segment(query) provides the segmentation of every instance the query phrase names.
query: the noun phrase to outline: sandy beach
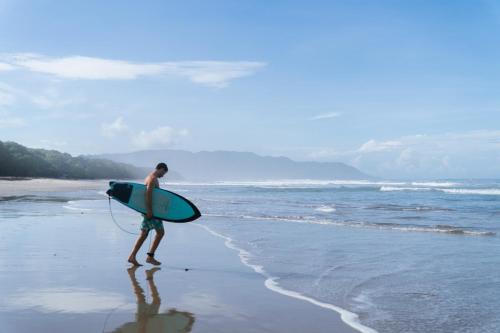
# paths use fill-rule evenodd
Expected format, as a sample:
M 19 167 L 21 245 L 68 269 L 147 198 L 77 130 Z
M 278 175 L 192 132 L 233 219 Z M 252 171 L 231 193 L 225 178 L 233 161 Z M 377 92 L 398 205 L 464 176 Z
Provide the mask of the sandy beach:
M 60 192 L 71 191 L 76 191 L 96 189 L 105 189 L 107 185 L 108 181 L 104 180 L 71 180 L 42 178 L 21 178 L 12 177 L 8 178 L 0 178 L 0 196 L 2 197 L 16 195 L 32 195 L 33 193 L 48 192 L 52 194 Z
M 241 261 L 237 251 L 226 246 L 223 239 L 203 228 L 203 218 L 194 223 L 182 224 L 165 224 L 166 236 L 155 256 L 164 263 L 158 270 L 149 265 L 133 269 L 125 262 L 135 237 L 121 231 L 112 222 L 107 210 L 66 209 L 62 211 L 40 208 L 43 214 L 0 215 L 0 295 L 0 332 L 8 333 L 59 332 L 290 332 L 357 332 L 342 321 L 339 314 L 306 301 L 287 296 L 266 288 L 264 277 Z M 16 189 L 16 195 L 30 194 L 25 190 L 34 185 L 38 189 L 48 181 L 32 180 L 19 187 L 11 181 L 1 181 L 2 192 L 11 192 L 6 186 Z M 56 180 L 56 185 L 46 186 L 45 190 L 66 191 L 82 184 Z M 89 188 L 104 190 L 104 182 L 87 182 Z M 139 260 L 144 263 L 147 241 L 139 256 Z M 132 223 L 124 223 L 128 229 L 134 230 Z M 107 201 L 103 196 L 102 207 L 106 207 Z M 125 217 L 118 214 L 117 219 L 124 221 Z M 128 217 L 125 221 L 135 221 Z

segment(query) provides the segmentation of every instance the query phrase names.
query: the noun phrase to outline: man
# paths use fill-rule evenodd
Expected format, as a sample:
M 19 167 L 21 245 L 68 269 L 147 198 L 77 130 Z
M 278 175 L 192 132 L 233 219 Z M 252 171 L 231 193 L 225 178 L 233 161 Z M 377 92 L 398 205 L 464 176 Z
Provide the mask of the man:
M 136 256 L 143 243 L 148 236 L 150 230 L 155 229 L 156 235 L 147 255 L 146 262 L 155 265 L 161 265 L 161 263 L 154 258 L 154 254 L 160 242 L 164 235 L 163 221 L 153 217 L 152 202 L 152 194 L 154 188 L 159 188 L 159 183 L 158 179 L 164 176 L 168 171 L 168 166 L 164 163 L 159 163 L 156 167 L 156 169 L 147 176 L 145 180 L 146 189 L 145 196 L 145 201 L 147 213 L 143 216 L 143 220 L 141 224 L 141 232 L 127 261 L 135 266 L 143 266 L 136 260 Z

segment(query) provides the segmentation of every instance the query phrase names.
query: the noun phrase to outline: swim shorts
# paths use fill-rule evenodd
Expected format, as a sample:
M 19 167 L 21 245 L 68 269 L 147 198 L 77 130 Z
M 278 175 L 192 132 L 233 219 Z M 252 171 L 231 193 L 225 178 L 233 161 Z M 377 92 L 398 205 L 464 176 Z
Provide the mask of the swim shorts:
M 143 220 L 141 224 L 141 230 L 149 231 L 153 229 L 157 230 L 158 231 L 162 231 L 164 230 L 163 225 L 163 221 L 159 219 L 155 218 L 147 219 L 145 215 L 143 215 Z

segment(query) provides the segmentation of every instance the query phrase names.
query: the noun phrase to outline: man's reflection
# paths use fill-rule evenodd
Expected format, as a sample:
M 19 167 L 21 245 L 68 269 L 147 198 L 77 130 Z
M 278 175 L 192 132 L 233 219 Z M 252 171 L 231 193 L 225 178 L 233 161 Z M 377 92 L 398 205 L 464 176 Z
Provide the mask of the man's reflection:
M 159 313 L 161 303 L 161 299 L 154 281 L 154 275 L 160 268 L 156 267 L 145 271 L 147 281 L 150 291 L 152 300 L 151 303 L 147 303 L 144 291 L 141 287 L 136 278 L 135 273 L 139 266 L 133 266 L 127 270 L 136 298 L 137 303 L 136 322 L 128 322 L 111 332 L 116 333 L 187 333 L 191 331 L 195 319 L 192 313 L 187 312 L 183 312 L 172 309 L 165 313 Z

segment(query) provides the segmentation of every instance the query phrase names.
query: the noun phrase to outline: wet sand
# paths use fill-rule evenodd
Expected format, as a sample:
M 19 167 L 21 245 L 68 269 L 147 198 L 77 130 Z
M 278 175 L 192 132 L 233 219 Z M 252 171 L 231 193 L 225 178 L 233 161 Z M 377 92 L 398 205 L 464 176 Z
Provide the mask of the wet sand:
M 125 260 L 136 238 L 119 230 L 104 211 L 93 212 L 69 210 L 63 214 L 52 216 L 24 216 L 13 218 L 0 218 L 0 313 L 0 333 L 67 332 L 275 332 L 356 332 L 341 320 L 336 312 L 271 291 L 265 287 L 263 276 L 242 264 L 236 252 L 226 247 L 222 239 L 194 224 L 203 224 L 203 218 L 194 223 L 182 224 L 165 223 L 166 235 L 156 254 L 157 259 L 163 262 L 158 271 L 148 264 L 133 270 Z M 145 241 L 138 260 L 143 263 L 149 240 Z
M 42 178 L 0 178 L 0 196 L 27 195 L 42 192 L 50 192 L 54 193 L 56 192 L 73 191 L 93 189 L 105 189 L 107 185 L 108 181 L 104 180 L 69 180 Z

